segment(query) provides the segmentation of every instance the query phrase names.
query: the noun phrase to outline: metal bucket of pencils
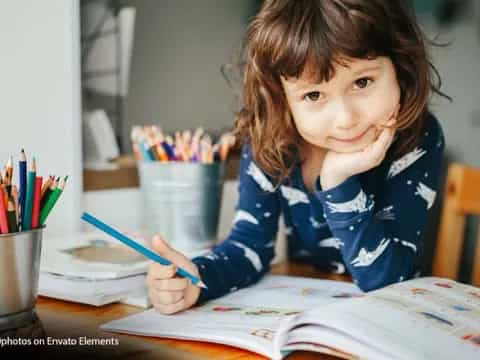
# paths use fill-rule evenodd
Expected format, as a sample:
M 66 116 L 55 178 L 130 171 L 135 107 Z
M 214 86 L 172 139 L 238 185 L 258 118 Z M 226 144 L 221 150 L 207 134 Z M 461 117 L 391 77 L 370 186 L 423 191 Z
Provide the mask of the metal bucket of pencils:
M 224 180 L 225 166 L 223 162 L 208 163 L 178 162 L 138 162 L 143 204 L 145 227 L 151 233 L 159 233 L 179 251 L 192 252 L 206 249 L 216 242 L 218 224 Z
M 0 330 L 18 328 L 33 322 L 38 287 L 42 234 L 43 228 L 38 228 L 33 230 L 0 235 Z
M 59 198 L 62 192 L 68 177 L 61 180 L 52 176 L 42 183 L 43 177 L 37 175 L 35 157 L 32 158 L 29 171 L 27 173 L 27 157 L 22 148 L 19 164 L 19 187 L 12 182 L 13 176 L 13 157 L 10 157 L 6 167 L 5 175 L 0 175 L 0 330 L 17 328 L 32 322 L 37 295 L 41 249 L 42 232 L 45 227 L 45 222 Z

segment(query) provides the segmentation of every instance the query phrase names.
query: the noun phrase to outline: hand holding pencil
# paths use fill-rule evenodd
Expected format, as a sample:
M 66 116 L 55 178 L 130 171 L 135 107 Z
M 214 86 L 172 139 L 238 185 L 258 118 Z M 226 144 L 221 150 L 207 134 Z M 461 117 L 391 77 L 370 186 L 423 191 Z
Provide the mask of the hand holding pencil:
M 198 269 L 194 263 L 190 261 L 187 257 L 172 248 L 158 234 L 152 239 L 153 247 L 156 253 L 131 239 L 114 228 L 88 213 L 84 212 L 81 218 L 85 221 L 101 230 L 155 262 L 150 266 L 147 278 L 147 284 L 149 288 L 149 295 L 153 305 L 160 312 L 166 314 L 172 314 L 188 308 L 195 304 L 200 294 L 200 288 L 206 288 L 206 285 L 201 281 Z M 176 274 L 183 277 L 177 277 Z
M 153 248 L 158 254 L 172 262 L 170 265 L 162 265 L 155 262 L 150 265 L 147 278 L 148 291 L 151 302 L 155 309 L 161 313 L 166 314 L 173 314 L 192 307 L 198 299 L 201 289 L 186 278 L 182 278 L 176 275 L 178 266 L 199 277 L 199 273 L 196 265 L 192 262 L 186 256 L 172 248 L 167 242 L 158 235 L 155 235 L 152 241 Z

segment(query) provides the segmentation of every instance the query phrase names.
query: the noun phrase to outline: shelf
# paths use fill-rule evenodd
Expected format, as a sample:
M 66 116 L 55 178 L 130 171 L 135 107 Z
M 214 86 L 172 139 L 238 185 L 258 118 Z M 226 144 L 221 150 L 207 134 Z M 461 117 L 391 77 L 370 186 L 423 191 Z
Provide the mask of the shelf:
M 133 155 L 126 155 L 117 159 L 115 162 L 119 167 L 115 169 L 103 170 L 83 169 L 83 191 L 108 190 L 127 188 L 134 188 L 139 186 L 139 177 L 135 159 Z M 229 156 L 227 164 L 226 179 L 229 180 L 233 180 L 237 178 L 240 159 L 239 153 L 234 153 Z

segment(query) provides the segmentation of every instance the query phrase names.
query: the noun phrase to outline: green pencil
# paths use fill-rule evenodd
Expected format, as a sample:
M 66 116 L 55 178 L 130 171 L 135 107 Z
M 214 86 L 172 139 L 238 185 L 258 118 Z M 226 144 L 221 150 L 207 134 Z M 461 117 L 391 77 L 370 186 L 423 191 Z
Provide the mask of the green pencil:
M 65 177 L 65 178 L 61 180 L 57 188 L 55 188 L 48 198 L 47 202 L 45 204 L 42 208 L 40 214 L 40 225 L 43 226 L 46 220 L 64 189 L 68 176 Z
M 25 206 L 25 212 L 23 218 L 22 227 L 22 231 L 31 229 L 31 224 L 33 205 L 33 200 L 35 184 L 36 170 L 36 162 L 34 157 L 32 163 L 31 169 L 28 173 L 27 189 L 26 193 Z

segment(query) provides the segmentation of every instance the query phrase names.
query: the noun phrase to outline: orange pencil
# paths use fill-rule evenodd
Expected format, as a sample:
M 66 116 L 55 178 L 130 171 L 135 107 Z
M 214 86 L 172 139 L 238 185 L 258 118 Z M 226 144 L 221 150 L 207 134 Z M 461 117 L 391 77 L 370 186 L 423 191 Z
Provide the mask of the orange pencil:
M 159 154 L 160 161 L 165 162 L 169 161 L 168 160 L 168 156 L 163 147 L 161 144 L 162 143 L 157 142 L 156 145 L 156 149 L 158 156 Z
M 5 191 L 3 187 L 0 187 L 0 196 L 2 199 L 2 201 L 0 201 L 0 233 L 5 234 L 9 232 L 7 218 L 7 212 L 6 210 L 7 208 L 4 203 L 3 199 L 5 196 Z
M 42 177 L 40 176 L 36 176 L 35 183 L 34 196 L 33 200 L 32 221 L 31 228 L 34 229 L 38 227 L 39 225 L 39 219 L 40 209 L 41 197 L 42 181 Z
M 51 185 L 54 177 L 51 175 L 43 182 L 41 190 L 41 197 L 43 197 L 46 191 Z
M 9 195 L 11 194 L 11 190 L 13 175 L 13 158 L 14 157 L 10 156 L 6 168 L 6 175 L 5 173 L 6 180 L 5 178 L 6 182 L 7 195 Z

